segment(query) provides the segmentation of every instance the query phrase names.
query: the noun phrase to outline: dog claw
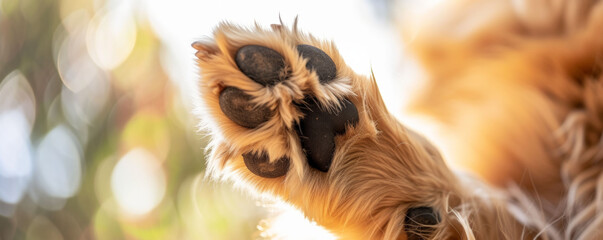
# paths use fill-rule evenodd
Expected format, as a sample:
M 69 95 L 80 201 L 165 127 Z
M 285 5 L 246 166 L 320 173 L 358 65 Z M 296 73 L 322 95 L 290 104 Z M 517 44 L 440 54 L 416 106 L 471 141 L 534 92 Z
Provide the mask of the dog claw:
M 270 26 L 272 30 L 280 32 L 282 29 L 282 25 L 280 24 L 271 24 Z
M 205 49 L 204 48 L 204 43 L 200 41 L 196 41 L 191 44 L 191 45 L 194 49 L 199 50 Z
M 209 55 L 210 55 L 209 53 L 205 51 L 200 50 L 196 52 L 195 55 L 197 58 L 202 59 L 208 56 Z
M 197 51 L 195 54 L 196 57 L 200 59 L 205 59 L 209 56 L 217 53 L 218 52 L 218 48 L 212 43 L 210 43 L 202 41 L 196 41 L 191 44 L 191 46 Z

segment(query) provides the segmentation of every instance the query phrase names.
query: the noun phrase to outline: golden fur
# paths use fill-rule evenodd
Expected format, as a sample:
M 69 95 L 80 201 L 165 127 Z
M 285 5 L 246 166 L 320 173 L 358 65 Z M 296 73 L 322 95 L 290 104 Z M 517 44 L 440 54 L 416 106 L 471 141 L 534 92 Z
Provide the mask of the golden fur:
M 449 138 L 444 141 L 456 150 L 448 154 L 479 177 L 451 171 L 436 148 L 420 135 L 404 127 L 388 112 L 378 90 L 374 77 L 355 74 L 344 62 L 333 43 L 322 41 L 293 27 L 274 24 L 270 30 L 260 27 L 244 28 L 227 23 L 218 25 L 212 39 L 195 43 L 201 76 L 198 114 L 212 137 L 207 171 L 215 177 L 230 179 L 255 191 L 276 196 L 300 209 L 305 215 L 343 239 L 406 239 L 403 222 L 407 208 L 419 206 L 432 206 L 442 218 L 431 239 L 601 239 L 603 226 L 603 49 L 603 5 L 596 1 L 494 1 L 457 1 L 443 9 L 438 18 L 421 25 L 401 26 L 403 37 L 423 68 L 429 81 L 423 93 L 415 102 L 414 109 L 440 121 Z M 360 118 L 358 125 L 335 139 L 337 147 L 330 170 L 325 173 L 309 168 L 293 125 L 303 116 L 292 103 L 302 101 L 307 93 L 313 93 L 324 107 L 337 108 L 338 100 L 346 96 L 357 106 Z M 240 47 L 252 44 L 266 46 L 279 52 L 286 60 L 291 71 L 290 79 L 271 87 L 265 87 L 249 79 L 237 69 L 233 56 Z M 252 96 L 255 103 L 267 105 L 276 112 L 275 116 L 257 129 L 247 129 L 232 122 L 221 112 L 218 101 L 219 92 L 226 86 L 236 86 Z M 270 179 L 255 176 L 244 166 L 241 153 L 263 149 L 275 160 L 284 155 L 291 159 L 290 172 L 282 177 Z M 305 61 L 295 50 L 296 44 L 309 44 L 324 50 L 336 63 L 338 79 L 326 85 L 319 84 L 316 74 L 306 70 Z

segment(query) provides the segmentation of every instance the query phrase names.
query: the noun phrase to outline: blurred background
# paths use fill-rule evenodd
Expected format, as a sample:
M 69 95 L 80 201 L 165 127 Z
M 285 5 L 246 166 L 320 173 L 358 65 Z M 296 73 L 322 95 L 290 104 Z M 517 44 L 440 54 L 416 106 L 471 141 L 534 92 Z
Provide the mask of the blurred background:
M 399 89 L 414 82 L 405 80 L 412 71 L 402 69 L 406 60 L 396 53 L 403 51 L 391 21 L 392 0 L 308 1 L 291 1 L 177 0 L 0 0 L 0 239 L 249 239 L 278 238 L 278 234 L 260 230 L 264 224 L 281 225 L 299 239 L 333 238 L 295 212 L 276 212 L 271 206 L 280 204 L 257 200 L 233 188 L 227 183 L 211 182 L 204 178 L 204 148 L 207 138 L 195 128 L 198 120 L 190 114 L 199 72 L 195 65 L 192 42 L 209 35 L 220 20 L 225 20 L 250 26 L 255 21 L 266 27 L 282 18 L 285 23 L 291 23 L 298 15 L 300 28 L 322 38 L 334 40 L 348 64 L 360 74 L 369 74 L 372 66 L 390 108 L 399 109 L 405 102 L 399 98 Z

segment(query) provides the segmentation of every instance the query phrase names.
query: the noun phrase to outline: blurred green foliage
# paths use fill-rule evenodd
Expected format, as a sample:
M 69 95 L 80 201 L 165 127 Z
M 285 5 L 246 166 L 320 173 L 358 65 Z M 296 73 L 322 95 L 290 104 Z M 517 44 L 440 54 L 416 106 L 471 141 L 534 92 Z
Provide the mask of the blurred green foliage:
M 0 171 L 0 186 L 26 181 L 24 187 L 0 194 L 0 239 L 248 239 L 255 234 L 255 226 L 262 214 L 257 207 L 229 187 L 207 182 L 203 179 L 204 161 L 203 147 L 205 143 L 196 128 L 196 119 L 190 115 L 191 105 L 174 84 L 179 81 L 169 79 L 161 62 L 162 43 L 153 31 L 144 15 L 132 8 L 124 14 L 134 21 L 134 33 L 125 28 L 124 33 L 134 37 L 132 49 L 107 42 L 94 42 L 95 35 L 105 21 L 116 21 L 118 27 L 121 19 L 111 19 L 112 6 L 119 3 L 88 0 L 0 0 L 0 88 L 10 86 L 7 82 L 19 82 L 24 89 L 32 89 L 30 98 L 34 100 L 31 131 L 21 135 L 0 135 L 7 142 L 16 137 L 23 137 L 27 140 L 24 149 L 31 149 L 30 153 L 0 155 L 0 166 L 17 165 L 30 170 L 23 173 Z M 121 184 L 111 182 L 123 179 L 132 179 L 139 176 L 140 169 L 127 169 L 132 175 L 116 176 L 115 165 L 135 149 L 141 149 L 153 157 L 138 160 L 145 164 L 157 164 L 159 171 L 142 176 L 166 185 L 141 184 L 140 188 L 161 188 L 147 190 L 152 193 L 160 192 L 158 202 L 142 213 L 130 214 L 114 194 Z M 25 98 L 9 100 L 15 104 L 0 105 L 0 116 L 8 116 L 15 108 L 29 117 Z M 53 180 L 62 179 L 63 175 L 74 176 L 66 179 L 80 179 L 72 196 L 57 196 L 54 192 L 64 192 L 61 183 Z M 43 139 L 50 139 L 48 154 L 38 149 Z M 60 154 L 76 156 L 76 165 L 63 161 L 67 157 Z M 60 164 L 42 168 L 44 161 L 53 161 Z M 53 139 L 49 133 L 56 129 L 59 137 Z M 76 151 L 68 151 L 62 146 L 72 146 Z M 135 198 L 139 189 L 129 189 Z M 119 54 L 124 55 L 124 59 L 111 59 Z M 15 203 L 8 201 L 11 196 L 19 200 Z M 117 42 L 121 36 L 119 32 L 113 36 Z M 139 186 L 124 182 L 124 187 Z M 48 184 L 58 190 L 45 189 Z M 108 61 L 115 66 L 102 65 Z M 40 175 L 56 177 L 46 179 Z

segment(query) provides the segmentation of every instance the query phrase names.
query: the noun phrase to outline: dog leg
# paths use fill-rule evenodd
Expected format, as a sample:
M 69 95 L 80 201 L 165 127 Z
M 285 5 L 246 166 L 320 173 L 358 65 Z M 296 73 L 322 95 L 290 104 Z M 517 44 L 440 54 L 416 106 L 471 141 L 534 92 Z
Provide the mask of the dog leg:
M 462 215 L 481 225 L 499 228 L 499 219 L 508 220 L 500 204 L 495 204 L 487 190 L 477 190 L 477 184 L 461 185 L 459 179 L 449 170 L 436 149 L 424 138 L 404 127 L 386 109 L 374 78 L 355 74 L 344 62 L 333 43 L 321 41 L 310 35 L 300 33 L 295 26 L 291 29 L 281 24 L 268 29 L 257 27 L 250 29 L 224 23 L 216 28 L 212 41 L 195 43 L 202 78 L 200 82 L 201 102 L 198 114 L 212 138 L 207 171 L 214 176 L 229 178 L 253 191 L 276 196 L 300 209 L 305 215 L 344 239 L 403 239 L 448 238 L 471 235 L 468 221 L 458 218 Z M 482 239 L 494 239 L 518 235 L 506 235 L 497 230 L 479 228 Z M 517 223 L 510 220 L 504 224 L 512 225 Z

